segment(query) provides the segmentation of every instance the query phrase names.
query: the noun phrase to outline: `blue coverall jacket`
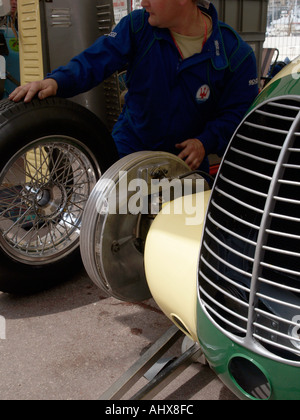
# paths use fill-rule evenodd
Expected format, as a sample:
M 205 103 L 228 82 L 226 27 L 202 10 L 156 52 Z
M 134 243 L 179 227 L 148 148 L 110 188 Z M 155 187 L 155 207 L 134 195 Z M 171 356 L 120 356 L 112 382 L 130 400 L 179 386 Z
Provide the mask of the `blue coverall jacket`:
M 125 105 L 112 133 L 121 157 L 136 151 L 147 150 L 159 150 L 179 154 L 174 145 L 190 138 L 199 138 L 203 144 L 207 155 L 211 153 L 222 155 L 226 148 L 232 135 L 258 92 L 257 70 L 254 52 L 231 27 L 218 21 L 217 11 L 211 3 L 209 9 L 201 9 L 212 17 L 213 31 L 206 43 L 202 52 L 187 59 L 182 59 L 168 29 L 161 29 L 149 25 L 147 11 L 140 9 L 123 18 L 110 34 L 99 38 L 92 46 L 70 61 L 68 65 L 60 67 L 47 76 L 56 79 L 59 87 L 58 96 L 71 97 L 92 88 L 117 71 L 127 66 L 127 80 L 128 92 L 125 99 Z M 207 160 L 200 169 L 208 170 Z

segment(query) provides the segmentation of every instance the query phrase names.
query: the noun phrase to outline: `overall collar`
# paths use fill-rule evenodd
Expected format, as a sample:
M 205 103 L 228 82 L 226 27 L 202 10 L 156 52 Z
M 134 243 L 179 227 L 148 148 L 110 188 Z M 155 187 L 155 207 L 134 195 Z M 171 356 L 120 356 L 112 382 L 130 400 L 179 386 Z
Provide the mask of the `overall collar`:
M 210 3 L 208 8 L 202 6 L 198 6 L 200 10 L 210 16 L 212 20 L 213 29 L 211 35 L 204 46 L 203 50 L 201 54 L 205 59 L 210 58 L 214 67 L 218 70 L 226 68 L 229 64 L 227 56 L 225 51 L 223 38 L 220 27 L 218 17 L 217 11 L 214 5 Z M 168 29 L 163 29 L 155 27 L 154 30 L 154 35 L 157 40 L 163 39 L 173 44 L 174 44 L 172 37 Z M 197 57 L 197 61 L 199 60 Z

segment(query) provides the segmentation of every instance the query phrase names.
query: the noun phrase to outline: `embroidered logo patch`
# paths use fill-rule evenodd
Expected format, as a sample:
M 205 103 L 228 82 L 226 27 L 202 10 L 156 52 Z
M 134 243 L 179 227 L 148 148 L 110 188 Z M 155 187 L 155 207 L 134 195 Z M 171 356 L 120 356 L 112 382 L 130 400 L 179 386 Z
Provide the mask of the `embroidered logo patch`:
M 208 85 L 204 85 L 200 87 L 196 95 L 196 99 L 198 103 L 201 103 L 207 101 L 209 99 L 211 91 L 210 92 L 210 87 Z

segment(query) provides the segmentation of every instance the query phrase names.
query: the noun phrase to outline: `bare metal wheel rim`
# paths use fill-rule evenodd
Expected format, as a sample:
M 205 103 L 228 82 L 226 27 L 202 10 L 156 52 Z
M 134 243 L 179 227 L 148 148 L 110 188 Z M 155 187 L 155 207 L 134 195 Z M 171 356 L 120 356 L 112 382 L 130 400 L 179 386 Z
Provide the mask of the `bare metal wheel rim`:
M 16 261 L 30 265 L 42 265 L 58 261 L 73 252 L 79 245 L 79 240 L 82 217 L 85 205 L 91 192 L 97 181 L 100 171 L 95 158 L 89 150 L 79 141 L 73 138 L 62 136 L 51 136 L 37 139 L 16 153 L 5 166 L 0 175 L 0 245 L 4 252 Z
M 136 302 L 150 298 L 151 294 L 145 277 L 143 247 L 148 231 L 155 216 L 151 214 L 132 213 L 124 210 L 135 192 L 130 193 L 127 189 L 130 182 L 137 179 L 143 179 L 149 186 L 152 179 L 170 177 L 171 179 L 187 173 L 191 170 L 186 163 L 175 155 L 163 152 L 153 152 L 145 151 L 134 153 L 119 160 L 104 173 L 93 190 L 86 206 L 83 219 L 80 242 L 82 261 L 91 280 L 103 291 L 109 295 L 121 300 Z M 109 204 L 116 191 L 120 193 L 117 199 L 117 211 L 110 212 Z M 146 203 L 149 198 L 145 192 Z

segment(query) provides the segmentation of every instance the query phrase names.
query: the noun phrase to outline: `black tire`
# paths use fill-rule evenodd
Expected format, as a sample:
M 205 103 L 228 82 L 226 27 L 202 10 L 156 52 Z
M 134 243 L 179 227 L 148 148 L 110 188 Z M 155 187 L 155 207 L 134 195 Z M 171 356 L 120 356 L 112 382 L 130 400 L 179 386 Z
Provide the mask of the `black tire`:
M 88 197 L 99 178 L 118 158 L 117 150 L 110 134 L 104 125 L 94 114 L 83 107 L 70 101 L 59 98 L 49 98 L 42 101 L 35 99 L 30 104 L 19 103 L 15 104 L 7 99 L 0 101 L 0 278 L 0 291 L 12 293 L 30 293 L 46 289 L 69 278 L 82 267 L 79 246 L 79 237 L 82 214 Z

